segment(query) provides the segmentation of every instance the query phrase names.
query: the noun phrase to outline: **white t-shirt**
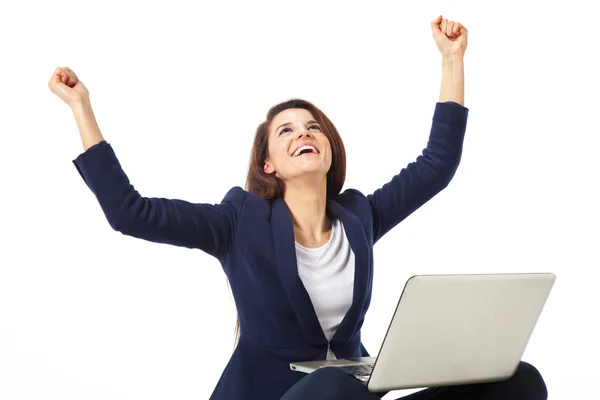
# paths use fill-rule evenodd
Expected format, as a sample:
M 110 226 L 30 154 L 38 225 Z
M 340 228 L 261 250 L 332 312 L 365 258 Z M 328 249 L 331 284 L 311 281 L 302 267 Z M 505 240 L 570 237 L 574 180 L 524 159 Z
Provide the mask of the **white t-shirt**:
M 351 305 L 353 296 L 355 261 L 354 254 L 347 239 L 341 220 L 337 219 L 332 222 L 332 235 L 326 244 L 318 248 L 307 248 L 296 242 L 296 250 L 298 273 L 309 295 L 326 338 L 330 341 Z M 328 348 L 327 360 L 336 360 L 335 354 Z

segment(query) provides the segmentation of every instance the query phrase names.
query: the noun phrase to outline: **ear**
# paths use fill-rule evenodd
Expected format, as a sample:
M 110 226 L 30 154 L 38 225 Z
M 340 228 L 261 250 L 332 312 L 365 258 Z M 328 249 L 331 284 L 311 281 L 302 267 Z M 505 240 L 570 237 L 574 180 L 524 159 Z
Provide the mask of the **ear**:
M 265 163 L 263 167 L 264 172 L 268 174 L 271 174 L 276 171 L 274 169 L 268 162 L 269 161 L 265 161 Z

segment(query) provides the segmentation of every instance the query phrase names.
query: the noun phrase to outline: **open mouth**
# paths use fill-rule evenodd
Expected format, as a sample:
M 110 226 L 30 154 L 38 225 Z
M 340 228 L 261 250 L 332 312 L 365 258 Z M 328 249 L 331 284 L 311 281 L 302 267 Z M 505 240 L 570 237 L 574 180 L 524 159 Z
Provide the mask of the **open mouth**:
M 312 146 L 308 145 L 306 145 L 299 147 L 292 155 L 293 157 L 297 157 L 302 155 L 313 154 L 319 154 L 316 148 Z

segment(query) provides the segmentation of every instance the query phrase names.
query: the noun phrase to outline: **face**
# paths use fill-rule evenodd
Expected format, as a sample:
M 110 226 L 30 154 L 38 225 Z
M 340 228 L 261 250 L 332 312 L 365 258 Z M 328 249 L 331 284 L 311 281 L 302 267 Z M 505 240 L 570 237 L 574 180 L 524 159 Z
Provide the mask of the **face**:
M 321 178 L 326 175 L 331 165 L 332 158 L 330 144 L 328 139 L 323 132 L 320 125 L 307 109 L 285 109 L 276 115 L 269 126 L 269 157 L 265 162 L 264 171 L 269 174 L 275 174 L 286 182 L 295 178 L 309 176 Z

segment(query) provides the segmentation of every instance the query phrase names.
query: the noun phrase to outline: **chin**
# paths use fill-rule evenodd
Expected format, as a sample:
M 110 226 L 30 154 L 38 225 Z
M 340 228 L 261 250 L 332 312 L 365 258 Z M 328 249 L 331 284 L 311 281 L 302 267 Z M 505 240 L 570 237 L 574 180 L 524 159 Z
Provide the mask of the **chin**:
M 301 167 L 299 169 L 305 172 L 324 172 L 326 173 L 323 166 L 321 165 L 314 164 L 312 165 L 308 164 Z

